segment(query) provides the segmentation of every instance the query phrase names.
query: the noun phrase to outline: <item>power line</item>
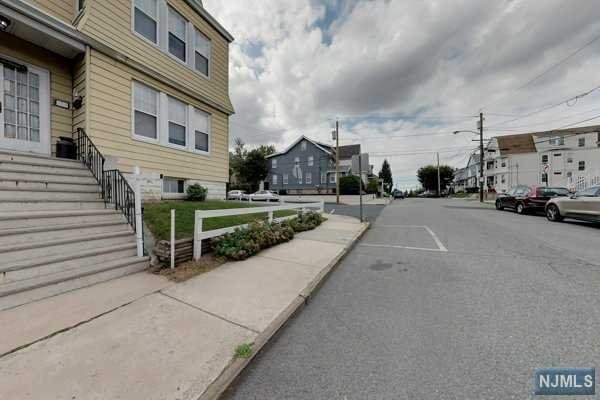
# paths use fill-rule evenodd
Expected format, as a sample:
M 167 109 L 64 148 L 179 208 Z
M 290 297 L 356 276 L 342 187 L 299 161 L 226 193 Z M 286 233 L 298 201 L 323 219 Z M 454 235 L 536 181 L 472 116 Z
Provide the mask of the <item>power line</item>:
M 600 39 L 600 34 L 591 40 L 587 42 L 583 45 L 558 62 L 552 65 L 541 73 L 535 76 L 520 86 L 493 102 L 481 108 L 486 108 L 490 105 L 495 104 L 513 94 L 523 89 L 539 79 L 548 73 L 561 65 L 595 42 Z

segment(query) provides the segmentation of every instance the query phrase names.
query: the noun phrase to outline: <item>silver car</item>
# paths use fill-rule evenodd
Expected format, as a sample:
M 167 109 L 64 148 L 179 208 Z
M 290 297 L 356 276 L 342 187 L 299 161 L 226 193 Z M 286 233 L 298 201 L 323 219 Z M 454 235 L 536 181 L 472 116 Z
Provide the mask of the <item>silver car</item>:
M 248 196 L 245 191 L 239 190 L 232 190 L 227 193 L 227 200 L 240 200 L 240 201 L 244 200 L 248 200 Z
M 569 218 L 594 222 L 600 222 L 600 186 L 594 186 L 580 191 L 569 197 L 557 197 L 549 200 L 545 207 L 546 218 L 551 221 L 560 221 L 565 218 Z
M 272 191 L 266 190 L 261 190 L 249 195 L 249 199 L 252 201 L 279 201 L 280 199 L 279 195 L 276 193 Z

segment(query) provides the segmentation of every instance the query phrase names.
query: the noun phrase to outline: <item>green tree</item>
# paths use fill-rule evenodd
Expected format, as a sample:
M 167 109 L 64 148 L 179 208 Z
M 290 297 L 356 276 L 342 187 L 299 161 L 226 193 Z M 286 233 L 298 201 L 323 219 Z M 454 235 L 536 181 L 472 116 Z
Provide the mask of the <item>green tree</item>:
M 393 178 L 391 169 L 390 165 L 387 160 L 388 159 L 384 159 L 381 169 L 379 172 L 378 176 L 383 179 L 384 183 L 384 186 L 388 192 L 391 189 L 393 185 Z
M 258 149 L 254 149 L 247 153 L 241 165 L 241 168 L 239 172 L 242 182 L 248 185 L 249 189 L 253 191 L 258 189 L 259 182 L 265 179 L 268 173 L 267 163 L 264 154 Z
M 263 154 L 264 157 L 266 157 L 276 152 L 275 146 L 273 145 L 261 145 L 256 149 L 259 151 Z
M 427 165 L 420 168 L 417 172 L 417 176 L 419 181 L 424 189 L 437 192 L 438 182 L 437 167 L 433 165 Z M 440 187 L 443 192 L 452 181 L 454 177 L 454 171 L 452 167 L 445 165 L 440 165 Z
M 344 176 L 340 177 L 340 195 L 355 195 L 359 194 L 359 187 L 363 186 L 360 181 L 360 177 L 355 175 Z

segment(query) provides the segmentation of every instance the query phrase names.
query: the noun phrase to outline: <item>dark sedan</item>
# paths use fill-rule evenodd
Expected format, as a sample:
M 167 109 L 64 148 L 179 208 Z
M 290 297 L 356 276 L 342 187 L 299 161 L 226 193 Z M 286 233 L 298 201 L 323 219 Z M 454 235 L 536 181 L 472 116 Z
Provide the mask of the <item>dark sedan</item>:
M 563 196 L 569 196 L 570 192 L 567 188 L 559 187 L 532 186 L 524 185 L 518 185 L 513 187 L 507 192 L 498 195 L 495 204 L 497 210 L 508 208 L 512 209 L 519 214 L 530 212 L 544 211 L 546 202 L 552 198 Z

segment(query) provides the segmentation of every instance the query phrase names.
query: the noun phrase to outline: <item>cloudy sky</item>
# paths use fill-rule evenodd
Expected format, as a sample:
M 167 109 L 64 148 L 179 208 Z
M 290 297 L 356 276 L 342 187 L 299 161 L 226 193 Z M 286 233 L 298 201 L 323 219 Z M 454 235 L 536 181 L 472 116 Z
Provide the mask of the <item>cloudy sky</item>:
M 257 0 L 204 0 L 204 6 L 237 38 L 230 48 L 230 94 L 237 113 L 231 120 L 231 138 L 240 137 L 249 145 L 272 143 L 280 150 L 301 134 L 329 143 L 335 119 L 341 120 L 341 144 L 361 143 L 378 172 L 384 157 L 390 161 L 396 184 L 404 188 L 416 185 L 415 169 L 435 160 L 435 152 L 439 151 L 441 162 L 462 167 L 477 144 L 471 134 L 452 135 L 452 130 L 476 128 L 476 116 L 481 109 L 485 114 L 486 137 L 559 128 L 600 115 L 600 89 L 580 98 L 537 112 L 542 109 L 586 92 L 600 85 L 600 6 L 597 0 Z M 600 117 L 574 125 L 600 124 Z

